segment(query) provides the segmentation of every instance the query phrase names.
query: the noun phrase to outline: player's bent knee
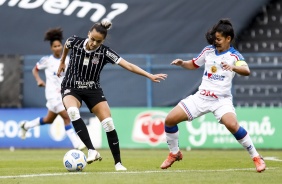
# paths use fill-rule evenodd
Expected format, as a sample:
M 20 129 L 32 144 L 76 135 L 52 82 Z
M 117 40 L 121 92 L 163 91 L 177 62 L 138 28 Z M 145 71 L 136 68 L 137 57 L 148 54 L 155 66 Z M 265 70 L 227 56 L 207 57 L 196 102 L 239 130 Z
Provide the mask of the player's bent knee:
M 113 121 L 114 120 L 110 117 L 105 119 L 101 122 L 103 129 L 104 127 L 105 132 L 110 132 L 114 130 L 115 128 Z
M 80 113 L 78 108 L 76 107 L 69 107 L 67 110 L 67 112 L 71 121 L 75 121 L 79 119 L 80 119 Z

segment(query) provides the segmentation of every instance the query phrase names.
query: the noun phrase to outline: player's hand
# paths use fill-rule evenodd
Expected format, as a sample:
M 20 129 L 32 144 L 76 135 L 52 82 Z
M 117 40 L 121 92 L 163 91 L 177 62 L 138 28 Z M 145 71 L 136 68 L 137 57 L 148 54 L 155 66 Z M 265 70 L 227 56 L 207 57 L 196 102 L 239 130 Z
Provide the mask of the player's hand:
M 58 69 L 57 74 L 58 77 L 60 77 L 62 72 L 66 71 L 65 70 L 66 65 L 65 64 L 64 62 L 61 62 Z
M 221 65 L 222 69 L 227 71 L 230 70 L 228 71 L 233 71 L 233 65 L 230 65 L 226 62 L 221 62 Z
M 184 62 L 182 59 L 176 59 L 170 63 L 172 64 L 170 65 L 182 66 Z
M 37 85 L 40 87 L 45 87 L 45 82 L 43 80 L 39 80 L 38 82 L 37 80 Z
M 160 82 L 160 80 L 165 80 L 167 78 L 167 74 L 152 74 L 150 78 L 153 82 Z

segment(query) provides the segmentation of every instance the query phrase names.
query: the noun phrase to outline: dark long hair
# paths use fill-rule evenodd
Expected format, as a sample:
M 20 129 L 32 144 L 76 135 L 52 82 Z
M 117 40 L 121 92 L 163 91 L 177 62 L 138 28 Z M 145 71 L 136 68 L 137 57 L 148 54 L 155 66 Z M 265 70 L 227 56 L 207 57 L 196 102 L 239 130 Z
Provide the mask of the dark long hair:
M 229 19 L 220 19 L 218 23 L 213 26 L 210 30 L 208 30 L 205 36 L 208 43 L 212 45 L 216 44 L 215 43 L 215 33 L 217 32 L 221 33 L 224 37 L 230 36 L 231 38 L 231 42 L 234 41 L 234 40 L 235 35 L 233 27 Z
M 50 41 L 50 45 L 52 46 L 53 42 L 56 41 L 56 40 L 61 42 L 62 44 L 63 34 L 63 30 L 60 28 L 51 28 L 53 29 L 49 29 L 45 34 L 44 41 Z

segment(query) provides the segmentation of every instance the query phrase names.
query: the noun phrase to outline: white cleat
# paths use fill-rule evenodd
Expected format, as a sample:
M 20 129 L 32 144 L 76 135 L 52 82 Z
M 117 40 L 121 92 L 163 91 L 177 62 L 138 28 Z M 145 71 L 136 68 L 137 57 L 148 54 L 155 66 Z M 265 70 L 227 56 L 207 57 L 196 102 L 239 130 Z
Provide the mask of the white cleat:
M 118 171 L 125 171 L 128 169 L 126 168 L 119 162 L 115 165 L 115 170 Z
M 28 130 L 24 128 L 26 122 L 25 121 L 21 123 L 20 124 L 20 135 L 21 139 L 25 139 L 26 137 L 26 133 Z
M 88 152 L 87 164 L 91 164 L 93 162 L 98 160 L 101 161 L 102 159 L 102 158 L 99 153 L 95 150 L 91 149 L 89 149 Z

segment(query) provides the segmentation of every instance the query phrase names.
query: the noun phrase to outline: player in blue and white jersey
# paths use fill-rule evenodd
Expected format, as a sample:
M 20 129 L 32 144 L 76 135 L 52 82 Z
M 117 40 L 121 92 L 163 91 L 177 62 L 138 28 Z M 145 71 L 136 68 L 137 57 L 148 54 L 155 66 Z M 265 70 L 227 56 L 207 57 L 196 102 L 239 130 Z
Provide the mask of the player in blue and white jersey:
M 198 68 L 204 65 L 205 68 L 203 73 L 202 82 L 197 92 L 180 101 L 169 113 L 165 120 L 165 129 L 167 142 L 170 152 L 168 157 L 161 165 L 161 169 L 166 169 L 172 165 L 176 161 L 181 160 L 183 156 L 179 149 L 178 142 L 178 137 L 179 133 L 177 124 L 184 121 L 190 121 L 207 113 L 212 112 L 218 121 L 224 125 L 234 136 L 239 143 L 246 149 L 253 160 L 257 171 L 260 172 L 265 170 L 266 166 L 264 161 L 257 151 L 249 135 L 245 129 L 238 124 L 236 115 L 232 100 L 231 87 L 233 78 L 236 73 L 240 75 L 247 76 L 250 74 L 250 70 L 242 55 L 232 47 L 232 42 L 234 39 L 234 31 L 231 22 L 226 19 L 222 19 L 209 30 L 206 35 L 206 39 L 210 45 L 204 48 L 199 55 L 191 60 L 185 61 L 178 59 L 172 61 L 172 65 L 180 66 L 186 69 L 193 70 Z
M 44 117 L 38 117 L 33 120 L 24 122 L 20 124 L 21 130 L 21 138 L 24 139 L 26 138 L 26 134 L 28 130 L 34 127 L 52 123 L 59 114 L 64 121 L 64 125 L 66 133 L 72 144 L 74 148 L 82 150 L 85 146 L 81 141 L 75 132 L 71 125 L 70 120 L 62 102 L 62 97 L 60 92 L 61 90 L 61 83 L 63 78 L 59 78 L 56 74 L 57 74 L 57 70 L 60 64 L 60 59 L 62 52 L 63 47 L 62 43 L 63 35 L 63 31 L 59 28 L 55 28 L 47 31 L 45 35 L 45 41 L 49 41 L 52 53 L 51 55 L 42 57 L 36 64 L 32 71 L 33 74 L 38 86 L 41 87 L 45 87 L 45 96 L 47 101 L 46 105 L 48 109 L 47 115 Z M 46 78 L 46 83 L 42 80 L 39 74 L 39 70 L 44 70 Z M 67 57 L 66 62 L 70 61 Z

